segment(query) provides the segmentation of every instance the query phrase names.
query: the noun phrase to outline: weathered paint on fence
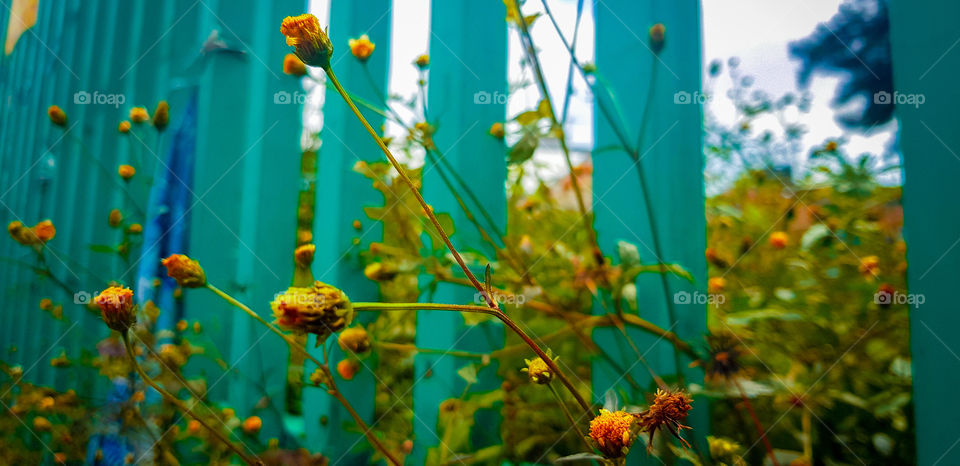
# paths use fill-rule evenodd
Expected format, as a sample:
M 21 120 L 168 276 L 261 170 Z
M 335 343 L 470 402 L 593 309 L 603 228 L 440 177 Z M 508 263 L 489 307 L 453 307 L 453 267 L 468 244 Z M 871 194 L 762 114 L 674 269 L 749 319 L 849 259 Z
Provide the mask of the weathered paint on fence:
M 926 300 L 921 306 L 911 309 L 911 340 L 917 464 L 960 464 L 960 404 L 956 399 L 956 389 L 960 382 L 960 316 L 957 312 L 956 271 L 960 266 L 960 249 L 955 248 L 960 240 L 960 217 L 950 206 L 955 204 L 960 192 L 957 180 L 960 176 L 960 134 L 956 130 L 956 115 L 960 102 L 960 90 L 956 83 L 956 70 L 960 68 L 960 52 L 945 44 L 956 36 L 955 18 L 960 17 L 960 3 L 943 1 L 929 2 L 922 9 L 912 2 L 893 0 L 890 4 L 891 37 L 894 89 L 900 95 L 925 97 L 923 104 L 897 103 L 896 113 L 900 126 L 899 140 L 903 162 L 903 196 L 905 235 L 907 243 L 909 293 L 922 295 Z

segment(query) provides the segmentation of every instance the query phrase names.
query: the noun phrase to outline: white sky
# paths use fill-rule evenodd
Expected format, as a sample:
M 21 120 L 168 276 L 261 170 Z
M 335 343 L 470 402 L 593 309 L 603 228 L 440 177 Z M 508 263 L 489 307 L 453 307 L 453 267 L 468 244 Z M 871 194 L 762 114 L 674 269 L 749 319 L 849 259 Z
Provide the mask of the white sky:
M 710 60 L 739 56 L 741 73 L 755 78 L 753 87 L 775 97 L 797 89 L 796 73 L 799 63 L 788 56 L 787 46 L 789 42 L 809 35 L 819 22 L 826 22 L 838 9 L 840 0 L 702 0 L 704 77 Z M 880 156 L 893 136 L 895 123 L 873 129 L 869 135 L 845 131 L 834 121 L 834 109 L 829 106 L 837 85 L 837 78 L 814 75 L 809 90 L 814 98 L 809 113 L 796 116 L 808 131 L 803 140 L 804 150 L 791 162 L 795 173 L 803 173 L 810 150 L 831 139 L 844 139 L 846 152 L 851 157 L 867 152 Z M 429 22 L 430 0 L 394 0 L 392 16 L 392 42 L 389 93 L 408 98 L 416 93 L 417 70 L 409 64 L 418 55 L 429 50 Z M 550 89 L 557 106 L 562 102 L 567 78 L 568 55 L 547 18 L 540 18 L 533 32 Z M 592 143 L 592 105 L 583 82 L 576 76 L 567 131 L 572 148 L 586 151 Z M 721 75 L 714 85 L 714 96 L 705 109 L 722 121 L 734 121 L 733 108 L 726 95 L 731 83 Z M 578 43 L 578 59 L 582 62 L 593 62 L 593 20 L 587 0 Z M 577 0 L 549 0 L 551 9 L 569 37 L 572 33 Z M 511 93 L 508 103 L 508 115 L 515 115 L 525 109 L 534 107 L 539 99 L 535 88 L 531 86 L 525 90 Z M 509 76 L 511 84 L 529 80 L 520 67 L 521 50 L 515 34 L 511 33 L 509 44 Z M 554 150 L 539 150 L 535 158 L 547 175 L 562 175 L 563 166 Z M 311 11 L 327 23 L 330 0 L 311 0 Z M 318 129 L 322 118 L 308 106 L 305 123 L 308 129 Z M 540 1 L 529 1 L 524 7 L 525 15 L 540 11 Z M 899 184 L 899 172 L 895 171 L 883 178 L 886 183 Z M 394 124 L 386 129 L 389 134 L 402 135 L 400 128 Z M 768 129 L 761 119 L 754 126 L 758 132 Z M 321 99 L 312 97 L 313 104 Z

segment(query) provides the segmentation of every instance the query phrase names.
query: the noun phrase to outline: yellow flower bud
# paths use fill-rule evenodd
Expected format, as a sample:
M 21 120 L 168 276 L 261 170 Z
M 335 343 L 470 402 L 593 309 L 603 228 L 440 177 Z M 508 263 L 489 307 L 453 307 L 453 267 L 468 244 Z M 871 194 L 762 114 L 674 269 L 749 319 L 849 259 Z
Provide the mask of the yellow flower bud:
M 286 17 L 281 23 L 281 32 L 286 38 L 287 45 L 293 46 L 297 56 L 304 64 L 326 69 L 330 65 L 329 61 L 333 51 L 333 46 L 325 30 L 321 30 L 318 19 L 313 14 L 304 14 L 292 17 Z
M 306 65 L 294 54 L 290 53 L 285 55 L 283 63 L 283 73 L 294 76 L 303 76 L 307 74 Z
M 192 288 L 202 287 L 206 285 L 206 280 L 204 271 L 197 261 L 190 259 L 188 256 L 180 254 L 174 254 L 160 261 L 168 269 L 168 275 L 176 280 L 181 287 Z
M 94 301 L 101 311 L 103 321 L 112 329 L 123 333 L 136 323 L 136 316 L 133 303 L 133 291 L 120 285 L 108 288 L 99 294 Z
M 369 336 L 365 329 L 361 327 L 353 327 L 345 330 L 338 336 L 338 344 L 343 351 L 348 351 L 357 354 L 361 354 L 366 352 L 370 349 L 371 345 Z
M 58 126 L 65 127 L 67 123 L 67 117 L 65 113 L 59 106 L 55 105 L 51 105 L 48 109 L 48 115 L 52 123 Z
M 303 269 L 309 268 L 312 264 L 316 247 L 312 244 L 305 244 L 296 248 L 294 253 L 296 266 Z
M 352 54 L 361 61 L 366 61 L 372 54 L 375 48 L 375 44 L 370 41 L 367 34 L 363 34 L 357 39 L 349 39 L 348 43 Z
M 282 293 L 278 294 L 271 304 L 277 325 L 284 329 L 300 333 L 312 333 L 316 335 L 318 344 L 324 340 L 329 334 L 340 331 L 352 321 L 354 310 L 347 296 L 340 290 L 317 280 L 312 287 L 291 287 Z
M 130 110 L 129 116 L 130 120 L 134 123 L 142 123 L 148 121 L 150 118 L 148 113 L 145 107 L 135 107 Z
M 161 100 L 156 107 L 155 112 L 153 118 L 153 125 L 159 132 L 165 129 L 169 122 L 169 105 L 165 100 Z

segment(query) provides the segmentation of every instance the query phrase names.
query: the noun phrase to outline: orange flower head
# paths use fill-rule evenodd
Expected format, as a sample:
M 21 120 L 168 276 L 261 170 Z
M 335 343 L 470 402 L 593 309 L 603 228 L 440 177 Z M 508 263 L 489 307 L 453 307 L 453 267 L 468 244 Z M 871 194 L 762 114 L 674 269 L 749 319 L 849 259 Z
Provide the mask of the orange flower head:
M 337 363 L 337 372 L 343 379 L 348 381 L 352 380 L 355 376 L 358 370 L 356 362 L 347 359 L 343 359 Z
M 726 279 L 722 277 L 713 277 L 708 280 L 708 293 L 720 293 L 724 291 L 726 286 Z
M 664 47 L 665 39 L 665 26 L 661 23 L 657 23 L 650 27 L 649 31 L 649 35 L 651 47 L 654 52 L 657 53 Z
M 202 426 L 197 420 L 192 419 L 188 422 L 187 427 L 187 431 L 188 433 L 193 435 L 197 434 L 200 430 Z
M 786 232 L 780 231 L 772 232 L 769 238 L 769 244 L 774 248 L 778 249 L 782 249 L 786 247 L 789 242 L 789 238 Z
M 294 53 L 289 53 L 285 55 L 283 62 L 283 72 L 288 75 L 295 76 L 303 76 L 307 74 L 306 66 Z
M 418 56 L 414 62 L 416 66 L 422 70 L 427 68 L 430 63 L 430 58 L 428 54 L 423 54 Z
M 332 333 L 342 330 L 352 321 L 354 312 L 352 305 L 347 297 L 341 290 L 317 280 L 312 287 L 291 287 L 276 296 L 271 305 L 278 326 L 284 329 L 298 333 L 312 333 L 316 335 L 318 345 Z
M 501 122 L 494 122 L 489 129 L 489 134 L 498 139 L 503 139 L 505 135 L 505 131 L 504 126 Z
M 136 323 L 136 316 L 133 301 L 133 294 L 132 290 L 121 286 L 112 286 L 103 291 L 96 297 L 94 301 L 101 311 L 103 321 L 112 329 L 123 333 Z
M 108 222 L 111 227 L 117 227 L 122 224 L 123 218 L 122 212 L 118 209 L 114 209 L 109 213 Z
M 314 244 L 305 244 L 296 248 L 294 252 L 295 263 L 299 268 L 306 269 L 312 265 L 316 248 Z
M 48 311 L 53 309 L 53 303 L 51 299 L 49 298 L 43 298 L 40 302 L 39 306 L 41 310 L 43 310 Z
M 130 119 L 133 123 L 144 123 L 150 119 L 149 115 L 145 107 L 133 107 L 130 111 L 129 115 Z
M 131 126 L 131 125 L 130 121 L 126 120 L 122 121 L 118 124 L 118 131 L 121 133 L 129 133 Z
M 188 256 L 180 254 L 174 254 L 160 261 L 168 269 L 168 275 L 176 280 L 181 287 L 190 288 L 198 288 L 206 285 L 206 281 L 205 274 L 203 269 L 196 260 L 192 260 Z
M 294 52 L 304 64 L 326 69 L 330 65 L 329 61 L 333 51 L 333 46 L 325 30 L 321 30 L 318 19 L 313 14 L 304 14 L 287 18 L 282 21 L 281 32 L 286 38 L 287 45 L 294 47 Z
M 653 402 L 648 409 L 639 415 L 641 429 L 649 434 L 648 448 L 653 445 L 653 437 L 657 430 L 664 428 L 688 447 L 691 446 L 680 436 L 682 429 L 690 429 L 690 427 L 682 424 L 692 407 L 691 405 L 692 399 L 683 392 L 671 392 L 658 389 Z
M 375 48 L 375 44 L 371 42 L 367 34 L 363 34 L 357 39 L 349 39 L 348 43 L 352 54 L 361 61 L 366 61 L 372 54 Z
M 880 261 L 878 256 L 872 255 L 871 256 L 867 256 L 861 259 L 861 262 L 859 266 L 859 271 L 863 276 L 868 277 L 875 276 L 880 272 L 879 265 Z
M 131 179 L 134 175 L 136 170 L 133 166 L 129 165 L 120 165 L 118 168 L 118 174 L 125 180 Z
M 55 105 L 51 105 L 48 109 L 48 115 L 52 123 L 58 126 L 65 127 L 67 123 L 67 117 L 65 113 L 59 106 Z
M 163 131 L 169 123 L 169 103 L 161 99 L 158 103 L 154 113 L 153 120 L 153 124 L 155 128 L 159 131 Z
M 41 432 L 46 432 L 51 430 L 52 426 L 51 422 L 47 418 L 40 416 L 36 416 L 33 421 L 33 426 L 34 430 Z
M 599 414 L 590 423 L 589 435 L 603 455 L 608 459 L 620 458 L 626 455 L 635 438 L 633 427 L 634 415 L 621 410 L 611 412 L 605 409 L 601 409 Z
M 55 237 L 56 233 L 56 229 L 50 220 L 44 220 L 37 223 L 31 230 L 34 237 L 41 243 L 46 243 Z
M 338 337 L 338 344 L 343 351 L 348 351 L 357 354 L 361 354 L 370 350 L 371 344 L 369 336 L 366 330 L 362 327 L 354 327 L 343 330 Z
M 143 228 L 141 224 L 137 223 L 134 223 L 129 226 L 127 231 L 131 234 L 140 234 L 143 232 Z
M 257 416 L 250 416 L 244 420 L 242 424 L 242 428 L 245 433 L 249 435 L 254 435 L 258 433 L 262 427 L 262 420 Z

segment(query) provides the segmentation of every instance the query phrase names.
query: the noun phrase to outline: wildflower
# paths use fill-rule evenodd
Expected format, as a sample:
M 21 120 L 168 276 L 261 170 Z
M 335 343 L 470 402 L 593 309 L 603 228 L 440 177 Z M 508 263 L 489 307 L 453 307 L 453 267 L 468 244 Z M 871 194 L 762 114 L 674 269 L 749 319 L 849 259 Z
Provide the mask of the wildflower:
M 122 121 L 118 124 L 118 131 L 121 133 L 129 133 L 131 126 L 131 125 L 130 121 L 126 120 Z
M 430 58 L 428 54 L 423 54 L 418 56 L 414 62 L 416 66 L 422 70 L 427 68 L 430 63 Z
M 381 262 L 375 262 L 367 265 L 364 269 L 364 275 L 369 279 L 375 281 L 383 281 L 390 280 L 396 276 L 396 271 L 388 270 Z
M 176 325 L 176 329 L 181 332 L 185 331 L 188 327 L 188 322 L 182 319 L 178 321 Z
M 710 455 L 713 460 L 718 461 L 722 461 L 727 464 L 738 465 L 745 464 L 740 455 L 740 445 L 733 441 L 719 437 L 707 436 Z
M 310 267 L 313 261 L 316 247 L 312 244 L 305 244 L 295 248 L 294 256 L 297 267 L 305 269 Z
M 199 321 L 195 321 L 193 325 L 193 331 L 198 334 L 201 333 L 202 329 L 202 326 Z
M 108 218 L 108 222 L 111 227 L 115 227 L 119 226 L 122 222 L 123 218 L 122 212 L 118 209 L 113 209 L 110 213 Z
M 330 386 L 330 381 L 328 371 L 318 368 L 309 376 L 310 381 L 316 386 Z
M 235 416 L 235 410 L 231 408 L 223 408 L 221 412 L 225 419 L 229 420 Z
M 505 135 L 505 130 L 503 124 L 500 122 L 495 122 L 490 126 L 489 130 L 489 134 L 498 139 L 503 139 Z
M 356 363 L 347 359 L 342 359 L 337 365 L 337 371 L 340 376 L 345 380 L 349 381 L 353 379 L 356 374 L 358 370 Z
M 53 427 L 50 421 L 44 417 L 38 416 L 33 419 L 33 426 L 34 430 L 41 432 L 49 431 Z
M 54 459 L 55 463 L 60 464 L 65 464 L 67 457 L 66 453 L 60 452 L 58 452 L 54 454 Z
M 370 41 L 367 34 L 363 34 L 357 39 L 349 39 L 348 43 L 352 54 L 362 62 L 367 60 L 373 52 L 375 48 L 375 44 Z
M 43 298 L 40 302 L 39 306 L 41 310 L 43 310 L 48 311 L 53 309 L 53 304 L 51 299 L 47 298 Z
M 130 111 L 129 115 L 130 119 L 133 123 L 142 123 L 148 121 L 150 118 L 148 113 L 145 107 L 133 107 Z
M 201 428 L 201 423 L 196 420 L 191 419 L 188 423 L 187 428 L 187 432 L 191 434 L 196 434 L 199 432 Z
M 132 290 L 119 286 L 112 286 L 100 293 L 94 300 L 101 312 L 103 320 L 111 329 L 124 332 L 136 323 L 136 316 L 133 303 L 133 294 Z
M 243 431 L 247 434 L 253 435 L 259 432 L 262 426 L 262 420 L 257 416 L 250 416 L 243 421 L 242 426 Z
M 371 345 L 369 335 L 363 327 L 355 327 L 344 330 L 338 337 L 338 344 L 342 350 L 351 352 L 357 354 L 365 353 L 370 349 Z
M 697 361 L 692 365 L 704 365 L 705 374 L 707 379 L 726 379 L 736 374 L 741 368 L 740 360 L 741 352 L 738 341 L 734 335 L 730 333 L 713 333 L 706 336 L 708 347 L 708 359 L 701 361 Z
M 289 53 L 285 55 L 283 62 L 283 73 L 294 76 L 303 76 L 307 74 L 306 66 L 294 53 Z
M 879 265 L 879 258 L 874 255 L 870 255 L 872 256 L 867 256 L 861 259 L 859 267 L 859 272 L 866 277 L 875 276 L 880 272 Z
M 824 147 L 824 151 L 831 152 L 836 151 L 836 150 L 838 146 L 837 142 L 833 141 L 828 141 Z
M 360 220 L 355 219 L 352 224 L 352 225 L 355 230 L 359 230 L 362 228 L 362 224 L 360 221 Z
M 649 31 L 649 35 L 651 47 L 655 53 L 659 53 L 663 49 L 665 41 L 665 26 L 661 23 L 657 23 L 650 27 Z
M 153 118 L 153 125 L 159 132 L 165 129 L 169 122 L 169 105 L 166 101 L 162 100 L 158 102 Z
M 409 439 L 406 439 L 402 444 L 402 448 L 405 453 L 408 454 L 413 451 L 412 450 L 414 445 L 413 446 L 413 441 Z
M 531 382 L 538 384 L 547 384 L 551 382 L 554 376 L 546 362 L 540 357 L 538 357 L 532 360 L 524 360 L 527 365 L 528 366 L 520 370 L 527 373 Z
M 37 223 L 32 229 L 33 236 L 41 243 L 46 243 L 55 237 L 56 233 L 56 229 L 50 220 L 44 220 Z
M 48 109 L 48 115 L 52 123 L 58 126 L 65 127 L 67 123 L 67 117 L 65 113 L 59 106 L 55 105 L 51 105 Z
M 605 409 L 601 409 L 598 416 L 591 420 L 589 434 L 605 457 L 612 459 L 622 457 L 626 455 L 635 438 L 633 427 L 634 415 L 621 410 L 611 412 Z
M 39 401 L 39 408 L 42 410 L 47 410 L 51 408 L 55 405 L 55 399 L 50 396 L 46 396 Z
M 318 19 L 313 14 L 303 14 L 295 17 L 286 17 L 281 23 L 281 32 L 286 38 L 287 45 L 294 47 L 296 55 L 307 65 L 324 68 L 329 68 L 329 60 L 334 48 L 325 30 L 321 30 Z
M 781 231 L 776 231 L 771 234 L 769 238 L 769 244 L 773 247 L 777 249 L 782 249 L 786 247 L 789 241 L 789 237 L 785 232 Z
M 140 234 L 143 232 L 143 228 L 141 224 L 137 223 L 134 223 L 129 226 L 127 231 L 131 234 Z
M 708 293 L 719 293 L 725 290 L 726 283 L 726 279 L 722 277 L 713 277 L 708 280 Z
M 323 341 L 329 334 L 340 331 L 352 321 L 354 311 L 349 299 L 341 290 L 317 280 L 312 287 L 291 287 L 276 297 L 271 304 L 277 324 L 282 328 L 300 333 L 312 333 L 317 335 L 317 344 Z
M 135 172 L 135 168 L 130 165 L 120 165 L 118 168 L 118 174 L 125 180 L 129 180 L 134 176 Z
M 160 261 L 168 269 L 168 276 L 174 278 L 181 287 L 194 288 L 201 287 L 207 284 L 204 271 L 197 261 L 189 258 L 188 256 L 180 254 L 174 254 Z
M 689 443 L 680 436 L 682 429 L 690 429 L 690 427 L 682 424 L 692 407 L 690 404 L 692 399 L 682 392 L 671 392 L 658 389 L 653 402 L 649 408 L 638 416 L 641 429 L 649 434 L 648 448 L 653 446 L 653 437 L 657 430 L 664 428 L 689 448 Z

